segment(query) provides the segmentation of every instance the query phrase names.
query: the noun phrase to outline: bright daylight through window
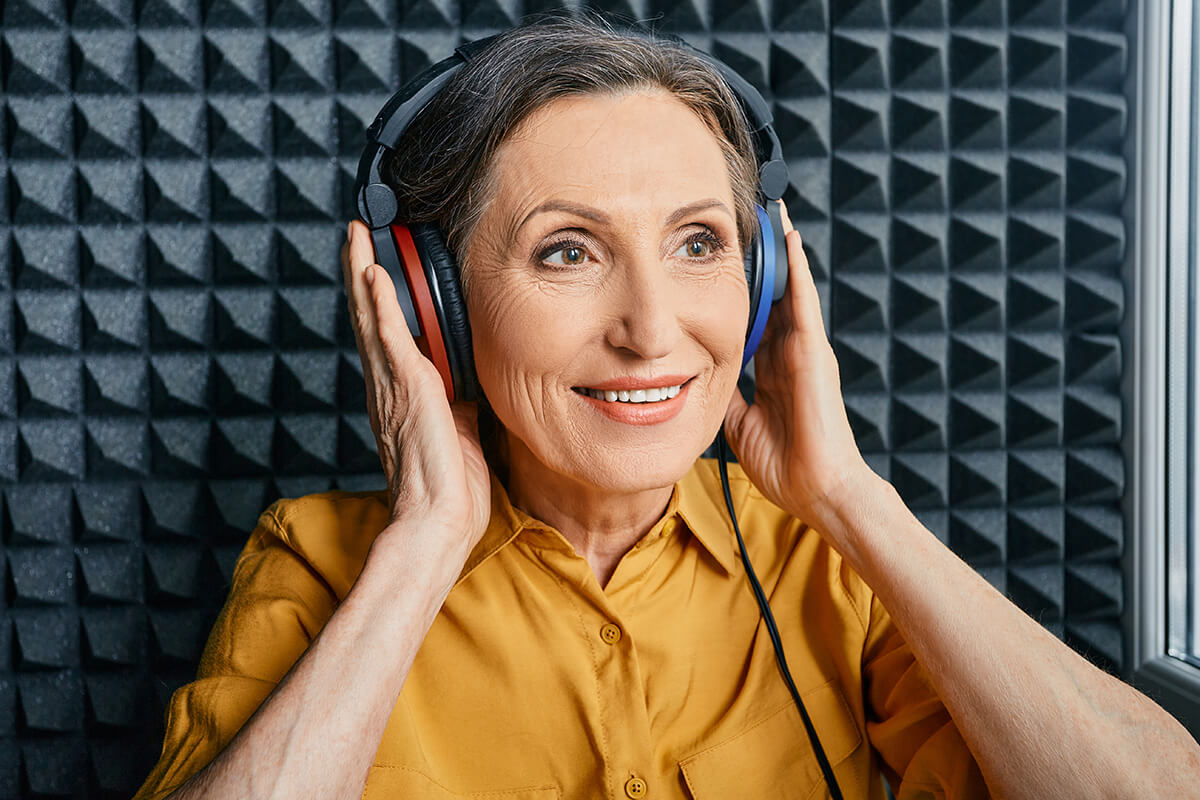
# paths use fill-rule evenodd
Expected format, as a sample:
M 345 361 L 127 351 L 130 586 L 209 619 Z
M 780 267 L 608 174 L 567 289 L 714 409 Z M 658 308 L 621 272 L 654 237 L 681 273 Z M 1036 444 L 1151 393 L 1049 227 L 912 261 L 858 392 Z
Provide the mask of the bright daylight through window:
M 1174 130 L 1182 169 L 1172 171 L 1171 183 L 1178 183 L 1179 196 L 1172 199 L 1182 213 L 1172 216 L 1172 259 L 1170 268 L 1186 271 L 1188 283 L 1185 305 L 1188 321 L 1188 346 L 1185 414 L 1187 418 L 1187 508 L 1186 525 L 1169 528 L 1170 574 L 1168 617 L 1170 653 L 1200 667 L 1200 223 L 1198 140 L 1200 129 L 1197 119 L 1200 112 L 1200 29 L 1193 6 L 1190 48 L 1182 44 L 1191 65 L 1182 56 L 1175 62 L 1178 75 L 1171 78 L 1186 83 L 1172 99 L 1172 118 L 1180 114 L 1178 133 Z
M 1200 179 L 1200 17 L 1193 0 L 1175 0 L 1159 4 L 1147 3 L 1139 10 L 1138 96 L 1135 203 L 1139 224 L 1130 289 L 1136 299 L 1128 333 L 1131 337 L 1130 408 L 1133 532 L 1128 565 L 1131 578 L 1130 615 L 1133 680 L 1200 737 Z

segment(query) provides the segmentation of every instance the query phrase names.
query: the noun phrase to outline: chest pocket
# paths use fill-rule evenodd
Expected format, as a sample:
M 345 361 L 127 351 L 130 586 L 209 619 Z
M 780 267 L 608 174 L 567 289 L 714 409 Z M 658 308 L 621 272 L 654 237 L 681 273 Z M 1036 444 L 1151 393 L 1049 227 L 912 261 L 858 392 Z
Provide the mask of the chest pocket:
M 409 767 L 389 765 L 373 765 L 369 772 L 362 800 L 559 800 L 560 793 L 556 786 L 525 787 L 509 789 L 491 789 L 469 792 L 456 792 L 451 790 L 418 771 Z
M 824 785 L 824 779 L 798 709 L 790 698 L 787 702 L 747 729 L 682 760 L 679 765 L 693 800 L 717 800 L 734 797 L 751 797 L 766 800 L 804 800 L 812 796 L 816 787 Z M 803 694 L 802 698 L 830 764 L 835 767 L 858 748 L 862 741 L 862 734 L 837 684 L 832 681 Z

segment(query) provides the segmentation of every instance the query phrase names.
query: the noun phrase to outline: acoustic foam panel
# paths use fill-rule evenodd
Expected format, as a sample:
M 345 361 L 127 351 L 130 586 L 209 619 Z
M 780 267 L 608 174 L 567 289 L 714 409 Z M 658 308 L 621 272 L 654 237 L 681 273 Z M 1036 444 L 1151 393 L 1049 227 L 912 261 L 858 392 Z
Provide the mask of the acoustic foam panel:
M 0 525 L 5 602 L 0 618 L 0 797 L 129 797 L 159 755 L 166 699 L 195 674 L 199 653 L 228 588 L 234 562 L 260 512 L 279 495 L 382 486 L 337 264 L 364 128 L 392 90 L 460 43 L 508 27 L 544 5 L 501 0 L 5 0 L 0 33 L 0 225 Z M 1122 289 L 1128 223 L 1123 217 L 1128 102 L 1121 92 L 1128 66 L 1124 0 L 749 0 L 614 0 L 604 6 L 678 33 L 733 65 L 770 98 L 792 177 L 785 199 L 806 243 L 839 362 L 850 419 L 865 455 L 936 534 L 1049 629 L 1107 669 L 1121 668 L 1123 454 L 1119 451 Z

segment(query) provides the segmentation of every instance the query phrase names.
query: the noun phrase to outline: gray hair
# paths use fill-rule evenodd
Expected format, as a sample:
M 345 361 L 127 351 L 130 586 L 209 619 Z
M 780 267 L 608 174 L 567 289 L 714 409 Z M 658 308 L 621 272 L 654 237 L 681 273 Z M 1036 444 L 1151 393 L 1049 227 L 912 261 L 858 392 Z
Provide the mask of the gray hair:
M 558 98 L 574 95 L 609 95 L 645 89 L 664 89 L 695 112 L 714 134 L 725 157 L 734 198 L 739 244 L 743 247 L 757 231 L 758 164 L 749 125 L 740 101 L 717 70 L 696 53 L 645 28 L 616 23 L 595 11 L 575 16 L 560 11 L 527 17 L 522 24 L 501 34 L 491 45 L 462 67 L 405 131 L 394 154 L 381 165 L 382 178 L 395 190 L 399 201 L 399 218 L 408 222 L 436 221 L 459 265 L 464 295 L 470 294 L 469 243 L 495 191 L 492 166 L 497 149 L 534 111 Z

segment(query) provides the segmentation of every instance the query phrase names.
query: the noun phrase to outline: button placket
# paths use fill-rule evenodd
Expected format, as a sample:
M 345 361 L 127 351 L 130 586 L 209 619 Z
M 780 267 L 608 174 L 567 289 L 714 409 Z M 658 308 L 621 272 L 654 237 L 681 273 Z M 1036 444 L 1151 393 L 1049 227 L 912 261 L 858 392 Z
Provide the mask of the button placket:
M 601 588 L 587 561 L 568 549 L 547 547 L 530 537 L 527 541 L 532 557 L 539 561 L 553 574 L 563 579 L 558 582 L 571 603 L 580 603 L 580 632 L 594 644 L 596 637 L 611 650 L 592 646 L 591 651 L 602 712 L 594 719 L 597 737 L 601 743 L 599 754 L 606 776 L 605 784 L 608 791 L 627 798 L 646 798 L 649 790 L 649 780 L 631 771 L 630 767 L 652 763 L 654 753 L 645 698 L 645 688 L 637 663 L 636 643 L 634 639 L 625 640 L 631 633 L 619 622 L 622 612 L 613 595 Z M 630 563 L 624 563 L 626 573 Z

